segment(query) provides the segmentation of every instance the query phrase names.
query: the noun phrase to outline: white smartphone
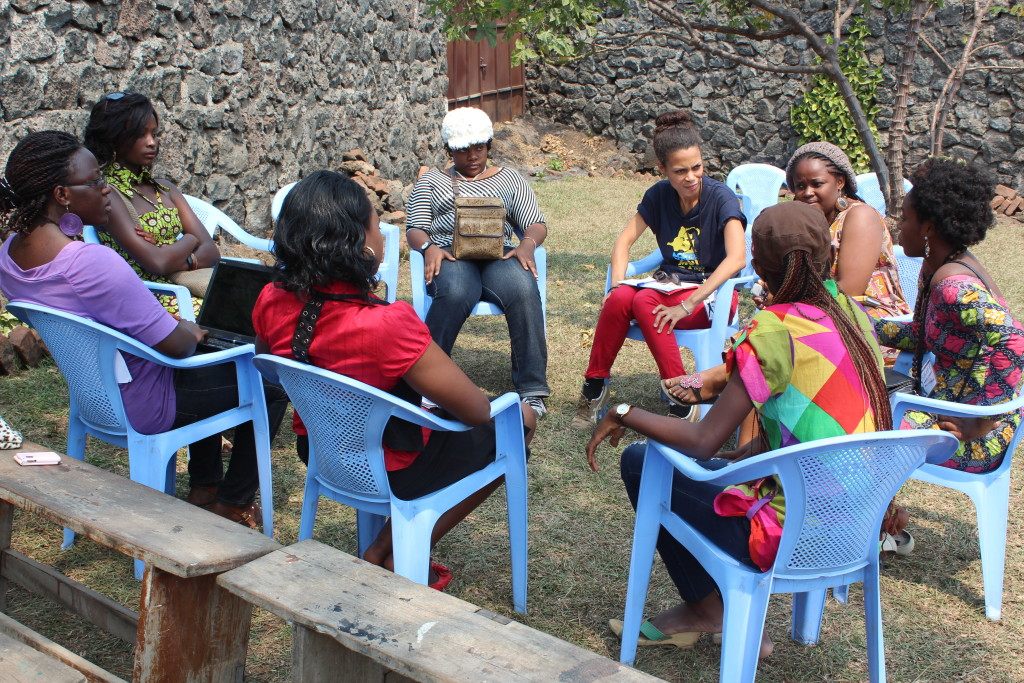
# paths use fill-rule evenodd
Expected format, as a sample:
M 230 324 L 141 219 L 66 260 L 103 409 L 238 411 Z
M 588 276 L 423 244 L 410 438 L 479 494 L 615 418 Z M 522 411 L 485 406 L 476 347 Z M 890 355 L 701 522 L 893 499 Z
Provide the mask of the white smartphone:
M 23 466 L 40 465 L 53 465 L 60 464 L 61 460 L 60 456 L 54 452 L 25 452 L 14 455 L 14 459 L 18 464 Z

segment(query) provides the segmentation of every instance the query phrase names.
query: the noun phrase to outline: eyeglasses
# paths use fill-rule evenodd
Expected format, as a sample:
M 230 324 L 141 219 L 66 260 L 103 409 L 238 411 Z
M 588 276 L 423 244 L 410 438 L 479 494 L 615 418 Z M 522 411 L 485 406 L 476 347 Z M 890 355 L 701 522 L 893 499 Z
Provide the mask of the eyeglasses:
M 65 187 L 85 187 L 95 189 L 104 189 L 108 184 L 107 178 L 104 176 L 100 176 L 100 177 L 89 182 L 85 183 L 71 184 L 65 185 Z
M 111 93 L 105 96 L 105 100 L 116 101 L 126 96 L 126 93 L 122 92 L 114 92 L 116 93 Z

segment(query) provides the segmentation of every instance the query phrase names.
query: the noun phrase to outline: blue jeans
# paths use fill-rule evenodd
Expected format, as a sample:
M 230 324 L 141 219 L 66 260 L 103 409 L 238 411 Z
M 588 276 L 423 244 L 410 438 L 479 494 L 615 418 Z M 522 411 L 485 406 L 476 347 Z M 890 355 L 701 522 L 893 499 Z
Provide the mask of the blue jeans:
M 673 472 L 671 510 L 690 526 L 712 540 L 724 551 L 738 560 L 754 566 L 749 554 L 750 522 L 744 517 L 722 517 L 713 510 L 713 500 L 724 487 L 690 479 L 678 471 Z M 694 556 L 662 527 L 658 536 L 657 547 L 668 572 L 684 601 L 692 603 L 704 598 L 718 589 L 713 579 Z M 636 509 L 646 445 L 638 442 L 630 445 L 623 451 L 620 464 L 621 476 L 632 506 Z M 727 459 L 715 458 L 701 464 L 708 469 L 719 469 L 730 463 Z
M 456 339 L 464 323 L 477 303 L 481 300 L 498 304 L 504 312 L 510 335 L 513 384 L 520 396 L 547 396 L 551 394 L 546 381 L 547 353 L 542 303 L 537 283 L 532 273 L 525 269 L 514 257 L 507 260 L 479 261 L 442 261 L 440 272 L 427 287 L 427 293 L 434 298 L 425 321 L 433 339 L 441 349 L 450 355 Z

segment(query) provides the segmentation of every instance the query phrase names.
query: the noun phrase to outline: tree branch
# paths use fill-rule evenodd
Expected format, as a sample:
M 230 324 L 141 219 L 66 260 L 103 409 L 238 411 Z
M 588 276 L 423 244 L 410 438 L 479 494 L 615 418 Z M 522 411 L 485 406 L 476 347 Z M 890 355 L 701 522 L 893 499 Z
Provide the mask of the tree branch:
M 680 11 L 667 5 L 660 0 L 647 0 L 648 5 L 652 12 L 667 22 L 674 25 L 688 28 L 695 31 L 704 31 L 724 35 L 733 35 L 760 42 L 776 40 L 797 33 L 791 28 L 783 27 L 772 30 L 761 30 L 750 26 L 746 28 L 714 23 L 697 23 L 689 21 Z
M 922 34 L 919 39 L 926 44 L 935 54 L 940 60 L 946 66 L 948 70 L 952 71 L 952 66 L 929 40 Z
M 739 65 L 749 67 L 756 70 L 784 74 L 797 74 L 812 75 L 829 73 L 822 65 L 774 65 L 764 62 L 751 59 L 713 46 L 702 40 L 702 36 L 696 34 L 692 37 L 686 37 L 660 29 L 651 30 L 650 35 L 662 35 L 672 40 L 678 41 L 689 47 L 698 48 L 703 52 L 729 60 Z

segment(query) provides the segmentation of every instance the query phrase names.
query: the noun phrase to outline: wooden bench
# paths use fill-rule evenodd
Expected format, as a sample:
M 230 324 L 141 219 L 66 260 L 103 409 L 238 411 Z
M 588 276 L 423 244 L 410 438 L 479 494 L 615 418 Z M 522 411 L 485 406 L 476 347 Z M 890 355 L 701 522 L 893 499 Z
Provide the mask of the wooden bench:
M 660 680 L 509 619 L 411 581 L 315 541 L 307 540 L 274 552 L 220 576 L 217 581 L 229 591 L 293 623 L 292 680 L 307 683 L 351 681 L 370 683 L 497 681 L 635 682 Z
M 110 633 L 136 645 L 133 681 L 178 683 L 182 681 L 236 682 L 242 681 L 252 605 L 217 586 L 217 575 L 282 547 L 278 543 L 258 533 L 128 479 L 65 456 L 60 466 L 20 466 L 13 461 L 13 451 L 0 454 L 0 610 L 4 607 L 8 579 L 65 606 Z M 43 517 L 103 545 L 146 563 L 138 614 L 10 548 L 14 507 Z M 54 644 L 47 652 L 74 668 L 84 660 Z M 25 443 L 20 452 L 49 450 L 35 444 Z M 94 672 L 85 671 L 90 680 L 97 680 Z

